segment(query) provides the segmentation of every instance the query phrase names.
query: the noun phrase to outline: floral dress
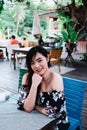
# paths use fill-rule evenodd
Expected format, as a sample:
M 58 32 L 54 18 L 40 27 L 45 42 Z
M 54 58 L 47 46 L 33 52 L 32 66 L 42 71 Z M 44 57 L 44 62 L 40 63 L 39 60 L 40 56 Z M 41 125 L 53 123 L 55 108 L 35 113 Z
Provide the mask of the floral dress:
M 56 129 L 59 130 L 68 130 L 70 124 L 69 124 L 66 108 L 66 103 L 64 93 L 63 91 L 59 91 L 59 92 L 55 90 L 51 91 L 53 92 L 40 92 L 40 93 L 37 100 L 37 105 L 38 105 L 45 108 L 46 112 L 46 115 L 51 118 L 57 118 L 57 122 L 56 124 L 58 128 Z
M 37 98 L 36 105 L 41 106 L 39 107 L 44 107 L 46 112 L 46 114 L 49 118 L 53 118 L 57 119 L 57 123 L 56 124 L 57 130 L 68 130 L 70 124 L 69 124 L 66 108 L 66 103 L 64 93 L 63 91 L 59 91 L 59 92 L 55 90 L 51 91 L 53 92 L 40 92 Z M 25 100 L 27 96 L 27 92 L 26 87 L 22 87 L 20 90 L 19 95 L 18 105 L 20 106 L 17 108 L 23 110 L 23 106 L 24 100 Z

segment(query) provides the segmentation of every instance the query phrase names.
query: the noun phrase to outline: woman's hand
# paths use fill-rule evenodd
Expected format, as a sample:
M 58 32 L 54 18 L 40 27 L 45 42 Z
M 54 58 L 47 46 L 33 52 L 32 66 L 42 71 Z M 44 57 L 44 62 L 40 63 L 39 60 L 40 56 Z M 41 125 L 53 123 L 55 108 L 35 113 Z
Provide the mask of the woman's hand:
M 38 85 L 41 83 L 42 79 L 43 78 L 39 75 L 35 73 L 34 73 L 32 77 L 32 84 L 28 95 L 26 99 L 25 100 L 24 104 L 24 108 L 27 112 L 31 112 L 35 107 L 36 98 Z
M 45 115 L 46 115 L 46 112 L 44 107 L 36 106 L 35 105 L 35 109 L 39 112 Z
M 38 87 L 38 86 L 41 82 L 42 81 L 42 77 L 39 75 L 35 73 L 34 73 L 32 77 L 32 85 L 36 86 L 34 87 Z

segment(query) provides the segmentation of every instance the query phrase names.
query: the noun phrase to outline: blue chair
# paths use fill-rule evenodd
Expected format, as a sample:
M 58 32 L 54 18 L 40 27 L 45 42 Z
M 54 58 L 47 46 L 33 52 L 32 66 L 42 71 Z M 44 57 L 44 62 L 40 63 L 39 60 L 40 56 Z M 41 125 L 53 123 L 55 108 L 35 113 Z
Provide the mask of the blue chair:
M 83 81 L 75 79 L 64 77 L 63 78 L 64 84 L 64 88 L 66 100 L 66 105 L 68 113 L 70 123 L 70 127 L 69 130 L 76 130 L 78 128 L 80 130 L 82 130 L 82 124 L 81 126 L 82 122 L 81 123 L 82 119 L 82 111 L 84 99 L 85 91 L 87 84 L 87 82 L 85 81 Z

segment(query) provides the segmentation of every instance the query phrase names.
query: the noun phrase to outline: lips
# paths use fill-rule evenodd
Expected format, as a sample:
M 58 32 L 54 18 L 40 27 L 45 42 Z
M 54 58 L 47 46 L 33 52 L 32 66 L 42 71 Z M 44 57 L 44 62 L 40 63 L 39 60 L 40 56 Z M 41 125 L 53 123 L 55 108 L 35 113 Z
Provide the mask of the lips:
M 39 69 L 35 71 L 38 73 L 40 73 L 42 70 L 43 69 Z

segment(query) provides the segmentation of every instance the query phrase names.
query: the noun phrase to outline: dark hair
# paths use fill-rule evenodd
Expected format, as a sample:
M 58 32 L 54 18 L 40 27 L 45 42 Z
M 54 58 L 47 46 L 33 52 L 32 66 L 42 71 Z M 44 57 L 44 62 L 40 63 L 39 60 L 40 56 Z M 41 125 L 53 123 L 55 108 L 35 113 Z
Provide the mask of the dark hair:
M 32 58 L 38 53 L 39 53 L 46 57 L 48 56 L 48 51 L 41 46 L 34 46 L 36 47 L 32 47 L 27 53 L 26 60 L 26 64 L 28 71 L 29 74 L 28 79 L 28 85 L 30 89 L 32 81 L 32 76 L 34 72 L 33 71 L 31 67 Z
M 23 40 L 26 40 L 26 37 L 23 37 Z
M 10 37 L 13 39 L 15 39 L 15 36 L 13 35 Z

